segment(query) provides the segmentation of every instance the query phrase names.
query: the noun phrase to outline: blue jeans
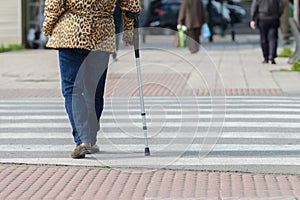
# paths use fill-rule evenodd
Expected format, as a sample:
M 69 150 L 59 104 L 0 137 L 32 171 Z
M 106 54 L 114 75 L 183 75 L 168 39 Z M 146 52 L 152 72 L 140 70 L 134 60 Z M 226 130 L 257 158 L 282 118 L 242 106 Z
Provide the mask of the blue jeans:
M 99 126 L 99 122 L 103 109 L 104 100 L 103 98 L 109 57 L 109 53 L 100 51 L 92 51 L 81 49 L 58 49 L 59 57 L 61 80 L 62 93 L 65 100 L 65 107 L 71 124 L 74 140 L 77 145 L 88 142 L 93 145 L 96 144 L 97 138 L 97 133 L 100 128 Z

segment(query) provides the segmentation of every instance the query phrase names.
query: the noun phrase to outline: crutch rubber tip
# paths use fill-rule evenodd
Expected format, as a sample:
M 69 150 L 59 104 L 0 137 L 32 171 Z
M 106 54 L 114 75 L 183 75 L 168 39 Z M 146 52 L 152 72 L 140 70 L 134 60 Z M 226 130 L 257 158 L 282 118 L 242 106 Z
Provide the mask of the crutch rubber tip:
M 146 147 L 145 150 L 145 156 L 150 156 L 150 151 L 149 147 Z

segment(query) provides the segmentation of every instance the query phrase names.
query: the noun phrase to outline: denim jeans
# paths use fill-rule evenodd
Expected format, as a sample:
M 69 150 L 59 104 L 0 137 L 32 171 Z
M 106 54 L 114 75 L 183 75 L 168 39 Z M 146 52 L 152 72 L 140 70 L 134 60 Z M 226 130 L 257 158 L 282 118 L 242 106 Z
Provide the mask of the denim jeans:
M 65 100 L 65 108 L 71 124 L 74 140 L 77 145 L 88 142 L 94 145 L 97 140 L 97 133 L 100 128 L 99 125 L 99 120 L 101 116 L 103 108 L 104 100 L 103 98 L 109 57 L 109 53 L 100 51 L 90 51 L 82 49 L 58 49 L 59 57 L 61 80 L 62 93 Z

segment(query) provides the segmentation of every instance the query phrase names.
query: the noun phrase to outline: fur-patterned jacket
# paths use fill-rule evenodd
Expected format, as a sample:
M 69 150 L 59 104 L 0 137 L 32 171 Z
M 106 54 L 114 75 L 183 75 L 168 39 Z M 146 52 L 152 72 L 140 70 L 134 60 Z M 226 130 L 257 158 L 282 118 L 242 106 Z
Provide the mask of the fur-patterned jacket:
M 136 13 L 140 11 L 139 0 L 46 0 L 45 4 L 43 30 L 44 35 L 49 36 L 49 39 L 46 46 L 50 48 L 71 48 L 93 50 L 99 50 L 109 52 L 115 52 L 116 45 L 115 42 L 115 30 L 113 18 L 113 14 L 115 7 L 117 1 L 119 1 L 123 14 L 123 19 L 124 29 L 123 40 L 127 42 L 132 42 L 132 37 L 134 25 L 134 21 L 126 17 L 125 12 L 131 12 Z

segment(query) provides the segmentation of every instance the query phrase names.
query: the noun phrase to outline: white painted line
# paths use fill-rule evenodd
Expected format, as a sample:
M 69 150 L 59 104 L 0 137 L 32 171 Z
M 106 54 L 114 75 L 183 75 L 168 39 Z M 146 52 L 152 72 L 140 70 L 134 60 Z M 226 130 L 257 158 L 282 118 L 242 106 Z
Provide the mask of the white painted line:
M 260 132 L 221 132 L 220 133 L 214 132 L 203 132 L 187 133 L 183 131 L 181 132 L 167 132 L 151 133 L 149 130 L 148 134 L 148 138 L 176 138 L 176 139 L 193 137 L 194 139 L 201 138 L 214 139 L 223 138 L 227 138 L 232 139 L 230 138 L 239 139 L 264 139 L 262 138 L 271 139 L 283 139 L 281 138 L 288 139 L 300 139 L 300 134 L 298 133 L 280 133 L 282 132 L 277 133 L 271 132 L 272 133 Z M 103 138 L 143 138 L 143 136 L 141 132 L 124 132 L 126 131 L 120 132 L 108 132 L 104 131 L 98 132 L 98 140 L 101 140 Z
M 239 128 L 243 127 L 260 128 L 264 127 L 281 128 L 300 128 L 300 123 L 278 122 L 223 122 L 218 121 L 214 122 L 215 121 L 209 122 L 201 122 L 201 120 L 199 120 L 199 122 L 168 122 L 152 122 L 151 125 L 149 124 L 150 129 L 151 128 L 158 128 L 162 127 L 162 126 L 166 128 L 173 127 L 183 128 L 196 127 L 226 127 Z M 130 123 L 125 123 L 116 121 L 115 123 L 103 123 L 101 124 L 102 128 L 119 127 L 129 127 Z M 135 122 L 130 124 L 135 125 L 138 127 L 141 127 L 139 122 Z
M 65 113 L 67 112 L 63 109 L 43 109 L 33 110 L 27 109 L 29 110 L 23 109 L 18 109 L 14 110 L 8 109 L 0 109 L 0 114 L 4 114 L 19 113 L 29 113 L 27 114 L 32 113 Z
M 24 120 L 53 120 L 57 119 L 62 120 L 68 119 L 67 114 L 61 115 L 49 115 L 45 114 L 45 115 L 15 115 L 17 116 L 12 115 L 0 116 L 0 120 L 9 120 L 13 121 Z
M 183 144 L 171 143 L 169 144 L 151 145 L 150 147 L 153 152 L 159 152 L 170 151 L 170 148 L 177 152 L 180 151 L 185 152 L 192 151 L 211 150 L 214 152 L 235 151 L 252 151 L 256 152 L 263 151 L 287 151 L 291 152 L 300 150 L 300 145 L 267 145 L 245 144 L 215 144 L 217 145 L 211 144 L 205 144 L 206 149 L 202 149 L 202 144 L 189 144 L 191 143 Z M 69 151 L 74 149 L 74 145 L 0 145 L 0 150 L 11 151 L 21 152 L 25 151 L 27 152 L 42 151 L 48 152 L 57 151 Z M 130 151 L 134 152 L 139 149 L 144 149 L 144 145 L 141 141 L 141 144 L 114 144 L 116 143 L 111 144 L 101 145 L 101 149 L 111 150 L 118 149 L 125 152 Z
M 260 128 L 266 127 L 279 128 L 300 128 L 300 123 L 278 122 L 225 122 L 221 121 L 203 122 L 202 123 L 200 119 L 198 122 L 156 122 L 148 123 L 149 128 L 169 128 L 173 127 L 178 128 L 182 128 L 213 127 L 226 127 L 239 128 L 243 127 Z M 68 128 L 70 127 L 69 123 L 64 123 L 1 123 L 0 128 Z M 130 122 L 132 123 L 124 122 L 119 122 L 118 121 L 111 123 L 101 123 L 101 128 L 121 127 L 119 128 L 126 127 L 140 127 L 142 123 L 138 122 Z
M 217 114 L 214 115 L 210 114 L 203 114 L 199 113 L 198 115 L 184 114 L 180 115 L 174 114 L 164 114 L 166 115 L 159 114 L 155 114 L 151 115 L 151 114 L 146 115 L 146 118 L 157 119 L 192 119 L 194 120 L 198 118 L 199 119 L 224 119 L 222 118 L 229 119 L 238 118 L 239 120 L 246 119 L 267 119 L 271 121 L 273 119 L 287 119 L 296 120 L 300 119 L 300 115 L 298 114 L 247 114 L 249 113 L 241 114 L 227 114 L 227 113 L 223 115 Z M 108 115 L 103 114 L 102 119 L 129 119 L 127 120 L 134 119 L 141 119 L 141 117 L 136 115 L 131 114 L 130 117 L 131 118 L 125 117 L 127 115 L 119 116 Z M 1 115 L 0 118 L 1 120 Z
M 257 102 L 249 104 L 249 102 L 237 101 L 232 102 L 232 101 L 224 103 L 225 102 L 210 102 L 204 103 L 203 101 L 187 102 L 180 102 L 156 101 L 154 102 L 147 102 L 147 106 L 151 107 L 155 106 L 159 106 L 162 105 L 168 107 L 193 107 L 197 106 L 198 107 L 221 106 L 228 106 L 235 107 L 240 106 L 253 107 L 257 106 L 278 107 L 298 107 L 300 106 L 300 102 L 285 102 L 281 101 L 277 102 L 268 102 L 264 104 L 261 103 L 263 102 Z M 34 102 L 31 104 L 18 103 L 13 104 L 8 102 L 9 103 L 4 103 L 0 104 L 0 108 L 31 108 L 46 107 L 55 108 L 59 107 L 60 108 L 64 108 L 64 106 L 63 102 L 55 104 L 49 103 L 42 104 L 38 102 Z M 115 107 L 120 108 L 118 107 L 123 107 L 138 108 L 139 106 L 139 101 L 131 102 L 115 102 L 113 101 L 109 103 L 106 102 L 104 106 L 110 109 Z
M 43 164 L 58 165 L 91 166 L 129 167 L 166 167 L 166 165 L 171 166 L 196 166 L 196 167 L 200 165 L 205 166 L 210 166 L 214 165 L 221 166 L 261 166 L 259 165 L 276 166 L 280 165 L 285 166 L 300 166 L 300 158 L 288 158 L 284 157 L 270 158 L 249 158 L 237 157 L 203 158 L 178 158 L 170 157 L 166 159 L 165 157 L 159 157 L 159 154 L 152 153 L 151 157 L 145 157 L 141 151 L 138 155 L 134 153 L 132 156 L 128 155 L 127 158 L 121 159 L 119 158 L 120 154 L 119 152 L 108 151 L 111 156 L 108 160 L 105 156 L 106 152 L 98 154 L 93 155 L 88 155 L 86 159 L 58 158 L 16 158 L 10 159 L 0 158 L 0 163 L 10 163 Z M 116 157 L 115 159 L 114 154 Z
M 0 126 L 0 128 L 70 128 L 71 124 L 70 126 L 69 123 L 1 123 Z
M 64 105 L 60 104 L 55 105 L 49 104 L 42 104 L 44 105 L 40 104 L 0 104 L 0 108 L 3 109 L 10 109 L 27 108 L 33 108 L 31 109 L 42 108 L 46 107 L 49 108 L 60 108 L 64 109 Z
M 194 133 L 178 132 L 163 132 L 152 134 L 154 133 L 148 132 L 148 138 L 155 139 L 192 139 L 194 140 L 199 139 L 218 139 L 222 138 L 233 139 L 270 139 L 274 140 L 279 139 L 300 139 L 300 133 L 283 133 L 249 132 L 238 133 L 234 132 L 213 133 L 205 132 L 201 133 L 201 132 Z M 51 133 L 42 131 L 44 132 L 33 133 L 31 132 L 18 133 L 20 132 L 0 132 L 0 139 L 21 139 L 19 140 L 26 139 L 67 139 L 72 138 L 71 132 L 53 132 Z M 143 139 L 143 136 L 141 132 L 135 133 L 129 132 L 131 133 L 123 132 L 106 132 L 100 131 L 102 132 L 98 132 L 98 141 L 110 139 L 120 139 L 124 138 L 131 139 Z
M 176 114 L 164 114 L 166 115 L 160 114 L 147 114 L 145 118 L 158 119 L 197 119 L 195 118 L 202 119 L 211 119 L 212 117 L 215 119 L 224 119 L 222 118 L 229 119 L 235 118 L 242 119 L 267 119 L 271 121 L 273 119 L 287 119 L 296 120 L 300 119 L 300 115 L 298 114 L 247 114 L 249 113 L 243 114 L 226 114 L 222 115 L 218 114 L 213 115 L 211 114 L 204 114 L 198 113 L 200 114 L 184 114 L 180 115 Z M 41 115 L 10 115 L 0 116 L 0 120 L 9 120 L 13 121 L 24 120 L 51 120 L 58 119 L 63 120 L 68 119 L 66 112 L 64 115 L 49 115 L 45 114 Z M 101 118 L 106 120 L 110 119 L 125 120 L 137 119 L 137 120 L 141 119 L 141 115 L 122 115 L 118 116 L 110 115 L 104 113 L 102 117 Z
M 185 113 L 192 112 L 192 113 L 199 112 L 199 113 L 204 112 L 236 112 L 270 112 L 271 115 L 274 112 L 285 112 L 296 113 L 300 113 L 300 109 L 290 108 L 229 108 L 231 109 L 225 108 L 221 109 L 217 107 L 218 108 L 213 107 L 209 109 L 205 108 L 199 108 L 189 109 L 183 108 L 179 109 L 171 108 L 154 108 L 150 109 L 146 108 L 146 113 L 150 111 L 153 112 L 161 113 L 170 112 L 181 112 Z M 19 114 L 28 113 L 26 114 L 43 113 L 65 113 L 67 112 L 63 109 L 41 109 L 33 110 L 27 109 L 29 110 L 23 109 L 12 110 L 10 109 L 0 109 L 0 114 L 13 114 L 11 113 Z M 131 112 L 135 112 L 139 113 L 141 109 L 132 109 L 124 108 L 107 109 L 105 108 L 103 112 L 104 112 L 104 114 L 112 113 L 121 114 Z
M 73 138 L 71 132 L 61 132 L 49 133 L 42 131 L 44 132 L 35 133 L 29 132 L 31 133 L 21 133 L 5 132 L 1 132 L 0 135 L 0 139 L 21 139 L 19 140 L 26 139 L 66 139 Z
M 277 96 L 219 96 L 221 97 L 215 96 L 177 96 L 179 97 L 173 96 L 145 96 L 145 101 L 154 102 L 162 102 L 169 103 L 172 101 L 176 102 L 181 101 L 187 102 L 200 101 L 207 101 L 209 102 L 216 101 L 237 102 L 235 101 L 244 102 L 297 102 L 297 100 L 300 104 L 300 97 Z M 65 99 L 61 98 L 25 98 L 23 99 L 2 99 L 0 100 L 0 104 L 3 103 L 38 103 L 36 102 L 45 103 L 63 103 Z M 126 102 L 130 101 L 135 101 L 139 102 L 139 97 L 135 96 L 133 97 L 105 97 L 105 101 L 107 102 L 114 101 Z

